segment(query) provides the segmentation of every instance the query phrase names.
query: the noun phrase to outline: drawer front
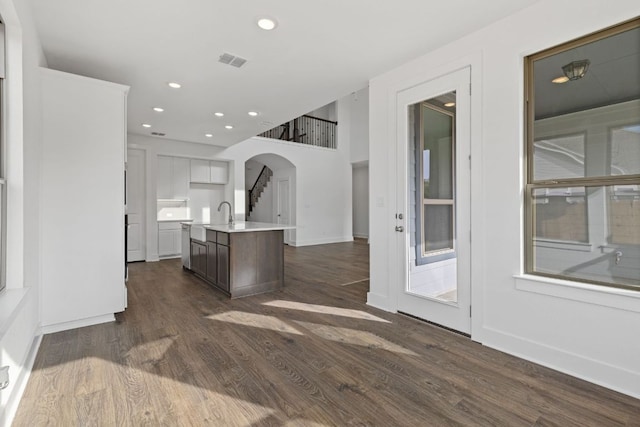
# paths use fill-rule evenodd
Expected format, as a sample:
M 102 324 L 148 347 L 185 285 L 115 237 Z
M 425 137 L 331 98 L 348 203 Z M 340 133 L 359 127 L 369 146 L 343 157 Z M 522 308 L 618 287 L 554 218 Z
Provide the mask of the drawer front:
M 229 233 L 217 232 L 217 243 L 219 244 L 228 246 L 229 244 Z
M 209 242 L 213 242 L 213 243 L 217 242 L 216 236 L 217 232 L 213 230 L 208 230 L 207 228 L 206 233 L 206 241 Z

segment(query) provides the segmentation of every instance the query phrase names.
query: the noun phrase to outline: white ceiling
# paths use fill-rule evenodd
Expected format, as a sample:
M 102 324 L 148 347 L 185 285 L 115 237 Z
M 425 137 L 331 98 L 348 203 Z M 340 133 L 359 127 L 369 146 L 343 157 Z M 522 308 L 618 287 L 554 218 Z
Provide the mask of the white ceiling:
M 523 8 L 538 0 L 449 0 L 445 1 L 419 0 L 372 1 L 368 0 L 195 0 L 181 1 L 159 0 L 31 0 L 37 27 L 50 68 L 129 85 L 128 124 L 130 133 L 149 135 L 151 131 L 166 133 L 166 138 L 225 146 L 234 144 L 366 86 L 369 79 Z M 217 62 L 224 51 L 249 60 L 241 69 Z M 256 27 L 257 18 L 265 15 L 275 18 L 280 25 L 270 33 Z M 182 83 L 182 89 L 170 89 L 166 84 L 171 81 Z M 246 114 L 251 110 L 261 112 L 255 119 Z M 164 107 L 165 113 L 152 112 L 154 106 Z M 216 111 L 225 112 L 224 119 L 213 116 Z M 150 129 L 141 128 L 142 123 L 152 124 Z M 225 124 L 232 124 L 235 129 L 225 130 Z

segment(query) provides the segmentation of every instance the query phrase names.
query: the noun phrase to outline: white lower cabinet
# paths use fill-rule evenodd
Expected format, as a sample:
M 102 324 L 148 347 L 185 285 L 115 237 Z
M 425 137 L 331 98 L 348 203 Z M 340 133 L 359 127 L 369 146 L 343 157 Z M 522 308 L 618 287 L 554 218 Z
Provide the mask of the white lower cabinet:
M 181 224 L 178 222 L 166 222 L 158 224 L 158 251 L 159 257 L 164 258 L 177 257 L 181 256 Z

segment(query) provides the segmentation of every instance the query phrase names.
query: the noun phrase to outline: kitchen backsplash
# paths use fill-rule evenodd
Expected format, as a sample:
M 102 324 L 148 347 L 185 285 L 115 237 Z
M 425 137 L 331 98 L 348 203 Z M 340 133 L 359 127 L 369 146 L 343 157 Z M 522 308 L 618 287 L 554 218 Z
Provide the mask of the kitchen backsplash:
M 217 208 L 224 199 L 224 187 L 216 188 L 192 185 L 189 190 L 189 199 L 157 199 L 157 221 L 178 220 L 185 220 L 189 219 L 199 222 L 210 222 L 216 224 L 221 224 L 227 222 L 228 212 L 227 206 L 218 213 Z
M 192 219 L 190 209 L 187 205 L 187 200 L 158 200 L 157 205 L 157 221 L 166 220 L 173 220 Z

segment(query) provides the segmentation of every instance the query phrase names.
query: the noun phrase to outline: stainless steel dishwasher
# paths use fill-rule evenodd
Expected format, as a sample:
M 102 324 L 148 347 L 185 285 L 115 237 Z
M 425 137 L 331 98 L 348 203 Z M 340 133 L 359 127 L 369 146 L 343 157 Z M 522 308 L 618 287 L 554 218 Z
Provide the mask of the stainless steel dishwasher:
M 191 228 L 191 224 L 182 223 L 181 238 L 182 264 L 183 268 L 190 269 L 191 267 L 191 254 L 190 256 L 191 249 L 190 238 Z

